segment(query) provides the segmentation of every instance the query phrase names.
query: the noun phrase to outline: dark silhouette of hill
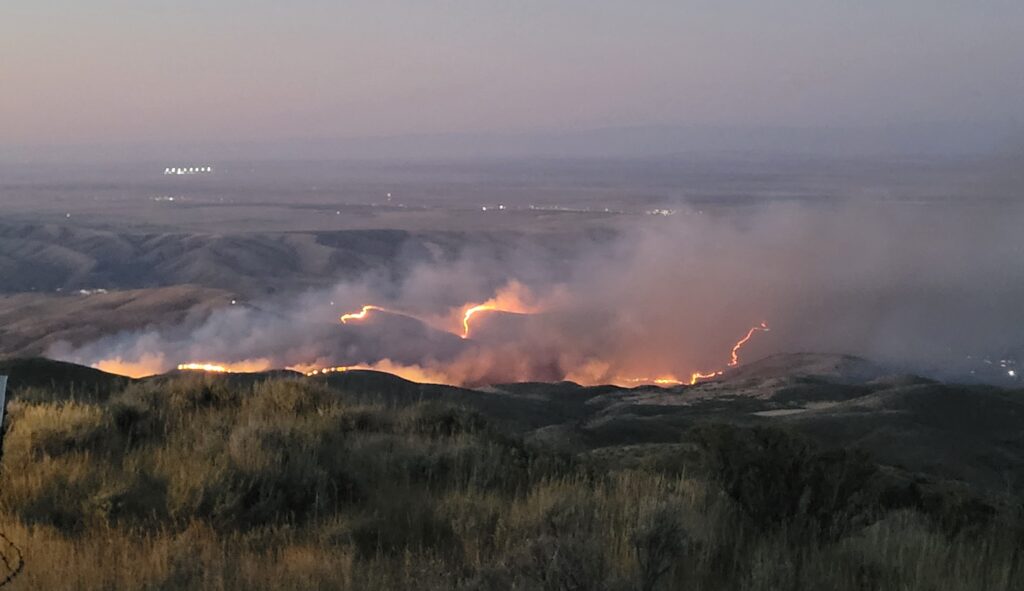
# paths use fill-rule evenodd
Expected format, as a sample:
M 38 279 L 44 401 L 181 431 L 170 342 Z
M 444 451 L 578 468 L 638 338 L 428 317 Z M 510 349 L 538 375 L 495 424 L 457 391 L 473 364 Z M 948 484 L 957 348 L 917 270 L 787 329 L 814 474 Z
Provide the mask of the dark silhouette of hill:
M 0 374 L 9 375 L 8 390 L 12 396 L 19 397 L 33 390 L 43 390 L 63 396 L 106 399 L 112 392 L 122 389 L 134 380 L 84 366 L 41 358 L 9 358 L 0 360 Z
M 882 463 L 943 478 L 959 480 L 987 488 L 1024 487 L 1015 475 L 1024 472 L 1024 392 L 974 385 L 948 385 L 910 376 L 882 376 L 880 368 L 863 359 L 846 356 L 800 354 L 772 356 L 715 380 L 692 387 L 660 388 L 583 387 L 572 382 L 505 384 L 479 389 L 415 383 L 384 372 L 356 370 L 311 377 L 288 371 L 241 374 L 208 374 L 203 378 L 235 387 L 281 378 L 320 383 L 370 402 L 401 406 L 429 402 L 452 403 L 472 408 L 517 432 L 537 436 L 549 445 L 570 449 L 595 449 L 642 444 L 670 445 L 678 442 L 688 430 L 699 424 L 771 425 L 803 433 L 828 448 L 856 448 L 872 452 Z M 89 392 L 102 397 L 132 381 L 84 367 L 41 359 L 3 361 L 0 368 L 11 375 L 11 391 L 16 395 L 28 388 L 46 387 L 62 393 Z M 142 380 L 156 385 L 174 380 L 184 371 Z
M 412 382 L 386 373 L 356 370 L 312 377 L 288 371 L 230 374 L 178 371 L 142 380 L 127 380 L 82 367 L 39 359 L 8 360 L 0 366 L 17 378 L 4 445 L 3 532 L 24 545 L 28 566 L 16 584 L 35 589 L 161 588 L 290 589 L 343 585 L 361 589 L 657 589 L 661 588 L 922 589 L 1018 589 L 1022 584 L 1019 466 L 1022 415 L 1020 392 L 928 382 L 902 376 L 864 380 L 833 369 L 860 368 L 863 363 L 793 356 L 794 377 L 776 371 L 788 362 L 778 355 L 765 365 L 773 371 L 679 388 L 586 388 L 572 382 L 505 384 L 476 390 Z M 107 396 L 82 396 L 83 384 Z

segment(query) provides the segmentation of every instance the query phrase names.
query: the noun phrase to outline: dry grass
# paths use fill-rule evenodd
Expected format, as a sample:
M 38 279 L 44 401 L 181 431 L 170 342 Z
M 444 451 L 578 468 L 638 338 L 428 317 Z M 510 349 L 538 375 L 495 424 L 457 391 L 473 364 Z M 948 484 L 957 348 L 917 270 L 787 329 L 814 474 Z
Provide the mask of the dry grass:
M 738 504 L 699 471 L 630 462 L 627 469 L 529 448 L 471 411 L 432 403 L 393 408 L 348 398 L 346 394 L 294 380 L 263 382 L 250 387 L 230 387 L 218 380 L 185 379 L 165 385 L 134 385 L 105 403 L 13 402 L 0 493 L 0 527 L 25 553 L 28 567 L 12 588 L 66 590 L 143 589 L 697 589 L 1024 589 L 1012 526 L 951 534 L 932 519 L 912 510 L 893 511 L 833 542 L 813 541 L 788 529 L 753 526 Z

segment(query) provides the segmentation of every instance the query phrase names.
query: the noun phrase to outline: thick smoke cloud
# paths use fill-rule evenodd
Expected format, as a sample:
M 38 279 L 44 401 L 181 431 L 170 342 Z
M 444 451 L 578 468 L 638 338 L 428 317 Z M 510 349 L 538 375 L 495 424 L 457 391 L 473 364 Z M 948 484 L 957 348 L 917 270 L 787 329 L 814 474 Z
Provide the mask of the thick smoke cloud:
M 828 203 L 781 203 L 702 212 L 682 211 L 673 217 L 625 221 L 607 235 L 567 238 L 573 244 L 556 252 L 529 242 L 495 257 L 493 249 L 467 249 L 456 260 L 419 265 L 400 278 L 384 270 L 324 291 L 219 311 L 199 326 L 114 335 L 79 348 L 60 345 L 49 354 L 67 360 L 138 373 L 165 371 L 180 363 L 198 361 L 239 364 L 239 369 L 373 365 L 419 379 L 474 385 L 509 381 L 574 379 L 588 384 L 673 376 L 685 381 L 693 371 L 723 368 L 732 344 L 752 326 L 766 320 L 773 330 L 757 334 L 743 351 L 745 361 L 773 353 L 805 351 L 860 354 L 903 371 L 965 378 L 980 359 L 1012 356 L 1024 346 L 1024 254 L 1023 211 L 1014 199 L 1000 201 Z M 506 309 L 525 314 L 482 313 L 474 318 L 471 339 L 462 339 L 460 320 L 466 305 L 484 302 L 505 288 Z M 339 315 L 372 303 L 400 313 L 375 312 L 362 321 L 340 324 Z

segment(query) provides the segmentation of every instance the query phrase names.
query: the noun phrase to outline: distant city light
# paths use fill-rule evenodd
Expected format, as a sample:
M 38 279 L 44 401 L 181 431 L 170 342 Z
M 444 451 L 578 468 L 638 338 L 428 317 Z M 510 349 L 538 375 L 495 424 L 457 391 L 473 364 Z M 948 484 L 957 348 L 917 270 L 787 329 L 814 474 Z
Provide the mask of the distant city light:
M 201 166 L 197 167 L 193 166 L 191 167 L 166 167 L 163 173 L 165 175 L 187 175 L 212 173 L 212 166 Z

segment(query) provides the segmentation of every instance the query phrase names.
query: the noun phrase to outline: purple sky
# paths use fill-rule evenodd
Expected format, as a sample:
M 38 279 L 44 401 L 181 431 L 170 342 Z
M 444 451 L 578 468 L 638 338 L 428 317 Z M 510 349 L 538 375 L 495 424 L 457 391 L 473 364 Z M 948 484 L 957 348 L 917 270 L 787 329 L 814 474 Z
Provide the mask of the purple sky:
M 531 133 L 623 126 L 698 125 L 824 127 L 867 127 L 927 123 L 1017 124 L 1024 120 L 1024 3 L 1019 0 L 919 0 L 824 2 L 818 0 L 736 1 L 476 0 L 433 2 L 299 0 L 295 2 L 190 0 L 162 4 L 123 0 L 37 0 L 6 3 L 0 19 L 0 146 L 146 142 L 220 142 L 478 132 Z

